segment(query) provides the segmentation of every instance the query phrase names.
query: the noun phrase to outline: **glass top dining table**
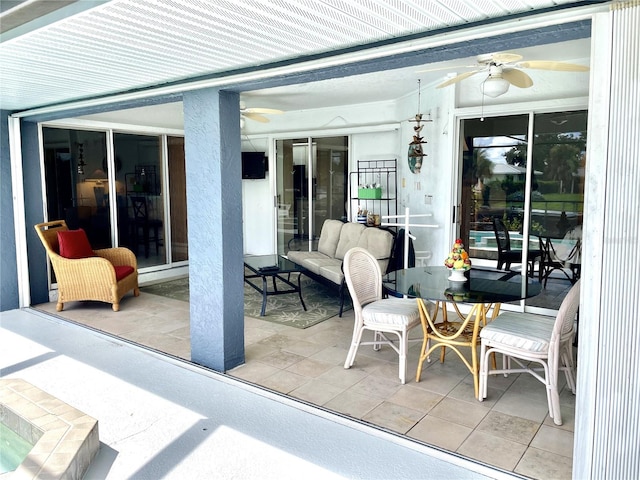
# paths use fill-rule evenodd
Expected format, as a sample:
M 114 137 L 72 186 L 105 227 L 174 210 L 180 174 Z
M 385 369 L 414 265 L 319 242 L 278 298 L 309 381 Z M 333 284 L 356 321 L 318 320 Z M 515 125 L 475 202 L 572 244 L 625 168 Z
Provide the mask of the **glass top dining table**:
M 444 362 L 446 349 L 453 350 L 463 362 L 473 376 L 475 397 L 478 398 L 479 380 L 479 368 L 477 354 L 477 343 L 482 327 L 497 316 L 503 303 L 516 302 L 540 294 L 541 285 L 518 272 L 472 269 L 466 273 L 468 279 L 462 283 L 449 280 L 450 272 L 446 266 L 430 266 L 403 269 L 389 273 L 383 277 L 383 286 L 392 295 L 416 298 L 419 308 L 423 333 L 423 341 L 416 376 L 416 382 L 420 381 L 424 361 L 430 362 L 430 354 L 440 347 L 440 361 Z M 463 314 L 459 307 L 460 304 L 471 304 L 470 312 Z M 471 362 L 467 359 L 461 348 L 471 349 Z M 451 313 L 454 320 L 448 320 Z M 438 320 L 439 313 L 442 318 Z
M 472 269 L 466 272 L 467 282 L 455 282 L 448 280 L 450 273 L 448 268 L 444 266 L 426 266 L 398 270 L 383 276 L 383 286 L 390 294 L 433 301 L 492 304 L 518 301 L 538 295 L 542 289 L 539 282 L 531 280 L 517 272 Z

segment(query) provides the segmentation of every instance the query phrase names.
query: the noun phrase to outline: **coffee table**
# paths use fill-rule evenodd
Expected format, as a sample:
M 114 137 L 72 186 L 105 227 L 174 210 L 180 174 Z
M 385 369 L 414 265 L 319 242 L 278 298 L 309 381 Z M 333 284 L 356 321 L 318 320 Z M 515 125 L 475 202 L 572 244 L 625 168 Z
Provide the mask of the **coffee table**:
M 244 257 L 244 265 L 251 273 L 247 274 L 245 269 L 244 281 L 257 291 L 261 293 L 263 298 L 261 312 L 261 316 L 265 316 L 266 305 L 268 296 L 294 293 L 298 293 L 303 308 L 306 312 L 307 309 L 302 296 L 300 281 L 301 274 L 307 270 L 292 262 L 286 258 L 280 255 L 253 255 Z M 292 282 L 290 279 L 290 273 L 298 273 L 297 284 Z M 278 289 L 276 279 L 290 287 L 285 289 Z M 272 281 L 273 289 L 269 291 L 268 284 L 268 276 Z M 256 284 L 251 279 L 262 278 L 261 284 Z

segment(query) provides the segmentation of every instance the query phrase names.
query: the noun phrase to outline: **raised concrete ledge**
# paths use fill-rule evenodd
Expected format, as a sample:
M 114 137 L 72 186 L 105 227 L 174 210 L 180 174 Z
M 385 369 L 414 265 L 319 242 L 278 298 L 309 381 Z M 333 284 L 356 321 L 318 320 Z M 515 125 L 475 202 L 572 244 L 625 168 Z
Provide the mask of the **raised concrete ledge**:
M 0 420 L 34 446 L 24 460 L 11 475 L 11 479 L 82 479 L 99 448 L 98 421 L 27 382 L 21 379 L 0 379 Z
M 423 478 L 426 470 L 430 479 L 512 479 L 517 476 L 364 424 L 198 366 L 33 310 L 0 311 L 0 368 L 5 377 L 21 378 L 76 404 L 100 420 L 100 449 L 86 474 L 86 478 L 168 478 L 185 479 L 218 478 L 298 480 L 302 478 Z

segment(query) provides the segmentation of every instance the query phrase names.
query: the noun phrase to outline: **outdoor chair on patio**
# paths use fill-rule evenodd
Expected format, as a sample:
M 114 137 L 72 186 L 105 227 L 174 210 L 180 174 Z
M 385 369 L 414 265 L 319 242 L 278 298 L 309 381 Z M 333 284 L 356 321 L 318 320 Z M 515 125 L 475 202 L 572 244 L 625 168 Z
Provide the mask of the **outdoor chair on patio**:
M 566 233 L 562 239 L 550 237 L 540 237 L 540 244 L 542 247 L 541 280 L 546 288 L 547 282 L 551 275 L 556 270 L 560 272 L 573 284 L 580 278 L 581 270 L 582 226 L 577 226 Z
M 558 387 L 558 375 L 560 370 L 564 371 L 569 388 L 575 395 L 575 372 L 573 359 L 572 344 L 574 333 L 574 321 L 578 312 L 580 297 L 580 279 L 572 287 L 564 299 L 555 318 L 528 313 L 512 312 L 503 313 L 481 330 L 480 373 L 478 400 L 482 401 L 487 395 L 488 375 L 516 373 L 528 373 L 546 385 L 549 414 L 556 425 L 562 425 Z M 489 355 L 493 353 L 501 353 L 503 357 L 503 369 L 489 369 Z M 512 360 L 521 368 L 510 368 Z
M 66 302 L 73 301 L 91 300 L 111 303 L 114 311 L 118 312 L 121 298 L 132 289 L 135 297 L 139 296 L 137 264 L 136 258 L 132 251 L 123 247 L 92 250 L 84 230 L 69 230 L 64 220 L 55 221 L 36 224 L 35 229 L 46 250 L 54 271 L 58 287 L 57 311 L 62 311 Z
M 135 249 L 137 254 L 140 244 L 144 245 L 145 258 L 149 258 L 150 244 L 154 244 L 156 256 L 159 253 L 162 242 L 160 234 L 162 230 L 162 220 L 152 218 L 149 211 L 149 206 L 145 196 L 131 196 L 130 199 L 132 205 L 133 217 L 131 220 L 132 233 L 132 237 Z
M 346 370 L 353 365 L 359 345 L 373 345 L 374 350 L 379 350 L 382 345 L 389 345 L 399 356 L 399 376 L 401 383 L 405 384 L 408 346 L 408 335 L 410 330 L 420 324 L 420 316 L 416 299 L 392 298 L 382 298 L 382 276 L 379 264 L 375 257 L 363 248 L 355 247 L 345 253 L 343 264 L 346 284 L 352 299 L 355 316 L 353 335 L 351 345 L 344 366 Z M 362 342 L 362 335 L 366 329 L 375 332 L 373 341 Z M 397 336 L 398 345 L 385 334 L 392 334 Z
M 512 249 L 509 231 L 502 219 L 498 217 L 493 217 L 493 228 L 496 240 L 498 251 L 497 269 L 500 270 L 504 267 L 505 270 L 510 270 L 511 264 L 522 264 L 522 250 L 518 249 Z M 533 278 L 535 269 L 534 268 L 536 261 L 540 262 L 542 255 L 539 249 L 530 249 L 527 255 L 527 276 Z M 538 276 L 541 281 L 542 268 L 539 266 Z

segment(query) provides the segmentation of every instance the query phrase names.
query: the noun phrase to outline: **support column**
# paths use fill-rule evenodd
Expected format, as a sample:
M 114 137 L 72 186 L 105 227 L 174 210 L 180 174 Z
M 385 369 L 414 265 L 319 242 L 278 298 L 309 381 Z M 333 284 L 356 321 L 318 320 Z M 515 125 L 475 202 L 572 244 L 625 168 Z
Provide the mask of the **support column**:
M 191 358 L 193 362 L 222 372 L 244 363 L 244 302 L 241 168 L 239 94 L 213 89 L 185 93 L 183 97 L 185 141 L 189 253 Z

